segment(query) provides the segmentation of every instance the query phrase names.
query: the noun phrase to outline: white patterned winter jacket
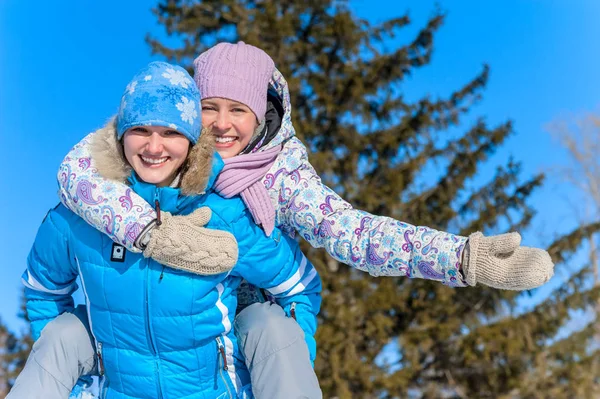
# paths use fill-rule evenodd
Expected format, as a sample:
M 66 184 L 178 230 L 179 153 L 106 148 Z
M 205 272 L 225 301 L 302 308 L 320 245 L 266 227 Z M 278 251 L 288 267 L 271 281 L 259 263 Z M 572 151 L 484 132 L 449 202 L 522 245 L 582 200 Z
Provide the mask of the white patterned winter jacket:
M 334 259 L 375 276 L 401 276 L 434 280 L 450 286 L 459 287 L 466 286 L 459 271 L 462 254 L 467 238 L 421 226 L 414 226 L 388 217 L 376 216 L 354 208 L 323 183 L 308 160 L 306 147 L 296 138 L 291 119 L 291 105 L 287 83 L 279 71 L 275 70 L 271 82 L 282 98 L 285 111 L 280 130 L 275 138 L 259 150 L 283 144 L 283 149 L 263 181 L 276 210 L 276 225 L 292 237 L 297 233 L 315 248 L 323 247 Z M 64 205 L 117 242 L 134 252 L 141 252 L 133 244 L 144 227 L 156 217 L 154 209 L 140 197 L 128 191 L 127 186 L 104 179 L 90 166 L 89 142 L 90 134 L 69 152 L 60 167 L 58 175 L 60 198 Z

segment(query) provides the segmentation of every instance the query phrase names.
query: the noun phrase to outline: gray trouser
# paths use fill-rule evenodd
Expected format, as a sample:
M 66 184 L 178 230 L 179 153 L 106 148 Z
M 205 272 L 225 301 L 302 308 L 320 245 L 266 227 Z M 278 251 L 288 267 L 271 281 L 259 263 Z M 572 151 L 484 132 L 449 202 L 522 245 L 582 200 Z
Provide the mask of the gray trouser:
M 94 347 L 88 329 L 86 310 L 84 306 L 78 306 L 73 313 L 64 313 L 51 322 L 43 329 L 39 338 L 34 344 L 24 368 L 16 380 L 12 389 L 5 399 L 51 399 L 68 398 L 79 377 L 95 372 L 95 356 Z
M 235 319 L 234 326 L 240 347 L 251 376 L 253 395 L 258 399 L 288 398 L 293 399 L 321 399 L 322 395 L 317 378 L 311 365 L 303 331 L 294 320 L 286 317 L 280 306 L 267 303 L 256 303 L 243 310 Z M 39 398 L 58 399 L 67 399 L 79 377 L 95 372 L 95 359 L 94 346 L 91 340 L 84 307 L 78 307 L 73 314 L 65 313 L 48 324 L 35 344 L 24 368 L 6 399 L 35 399 Z
M 293 399 L 320 399 L 322 395 L 316 375 L 310 361 L 310 356 L 304 337 L 304 332 L 293 318 L 287 318 L 281 306 L 267 302 L 250 305 L 238 314 L 234 322 L 234 329 L 250 375 L 254 397 L 258 399 L 288 398 Z

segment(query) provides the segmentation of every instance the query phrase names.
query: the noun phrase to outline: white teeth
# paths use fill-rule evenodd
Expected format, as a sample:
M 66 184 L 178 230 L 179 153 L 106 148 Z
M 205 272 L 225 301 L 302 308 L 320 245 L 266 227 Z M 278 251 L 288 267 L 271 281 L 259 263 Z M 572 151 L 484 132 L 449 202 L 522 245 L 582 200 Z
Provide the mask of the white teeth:
M 142 160 L 147 163 L 154 164 L 159 164 L 163 163 L 167 161 L 168 157 L 166 157 L 158 159 L 149 158 L 142 156 L 141 155 Z
M 216 142 L 221 143 L 230 143 L 234 141 L 235 139 L 235 137 L 216 137 Z

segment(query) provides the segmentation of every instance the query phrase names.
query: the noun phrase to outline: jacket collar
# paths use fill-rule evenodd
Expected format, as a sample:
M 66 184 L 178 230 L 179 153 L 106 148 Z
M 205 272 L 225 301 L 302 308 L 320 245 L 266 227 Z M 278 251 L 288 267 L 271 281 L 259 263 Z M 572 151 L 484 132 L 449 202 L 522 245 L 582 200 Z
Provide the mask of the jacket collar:
M 180 214 L 198 197 L 191 195 L 184 195 L 179 188 L 173 187 L 158 187 L 153 184 L 147 183 L 139 179 L 135 173 L 132 173 L 128 180 L 128 182 L 132 190 L 154 207 L 156 201 L 159 201 L 161 210 L 169 212 L 173 214 Z

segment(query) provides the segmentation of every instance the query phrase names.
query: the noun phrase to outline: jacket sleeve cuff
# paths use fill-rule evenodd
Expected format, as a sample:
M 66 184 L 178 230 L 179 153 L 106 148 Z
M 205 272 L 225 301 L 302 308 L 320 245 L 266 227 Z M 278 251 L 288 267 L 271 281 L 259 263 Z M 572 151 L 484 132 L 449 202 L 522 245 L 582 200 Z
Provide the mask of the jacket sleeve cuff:
M 463 274 L 462 269 L 463 256 L 468 240 L 466 237 L 460 237 L 459 241 L 453 250 L 454 256 L 451 256 L 448 268 L 445 273 L 444 281 L 441 282 L 444 284 L 453 287 L 467 287 L 468 285 Z

